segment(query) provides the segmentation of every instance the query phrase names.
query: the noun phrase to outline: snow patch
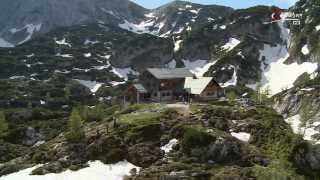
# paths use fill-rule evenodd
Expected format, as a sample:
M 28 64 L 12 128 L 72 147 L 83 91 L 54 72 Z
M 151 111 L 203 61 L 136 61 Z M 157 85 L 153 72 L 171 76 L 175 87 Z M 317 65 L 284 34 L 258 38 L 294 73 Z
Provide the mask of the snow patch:
M 216 21 L 215 20 L 215 19 L 210 17 L 208 18 L 208 22 Z
M 186 68 L 188 69 L 194 74 L 198 77 L 202 77 L 209 69 L 210 67 L 214 65 L 217 61 L 210 62 L 207 60 L 200 60 L 192 61 L 186 60 L 182 60 Z
M 236 138 L 242 141 L 247 142 L 250 140 L 251 134 L 244 132 L 240 132 L 238 133 L 232 132 L 231 135 Z
M 57 53 L 56 56 L 59 57 L 67 58 L 71 58 L 74 57 L 70 54 L 63 54 Z
M 201 8 L 200 8 L 196 10 L 192 9 L 194 10 L 190 10 L 190 12 L 194 14 L 198 14 L 200 12 Z
M 82 85 L 88 88 L 89 88 L 92 93 L 96 93 L 103 84 L 104 83 L 99 83 L 95 81 L 90 81 L 84 80 L 74 79 Z
M 218 28 L 225 30 L 226 29 L 226 25 L 222 25 Z
M 21 44 L 31 39 L 32 36 L 35 32 L 40 31 L 42 24 L 38 24 L 36 25 L 32 24 L 28 24 L 26 25 L 22 28 L 16 31 L 16 32 L 18 31 L 22 31 L 20 30 L 26 29 L 26 30 L 28 34 L 28 36 L 22 41 L 17 44 Z
M 299 90 L 304 91 L 310 92 L 308 91 L 312 91 L 316 88 L 303 88 Z
M 165 152 L 165 154 L 167 154 L 174 149 L 172 148 L 178 144 L 178 140 L 177 139 L 173 139 L 169 141 L 169 143 L 159 148 Z
M 96 44 L 100 42 L 96 40 L 94 41 L 92 41 L 88 39 L 86 39 L 84 43 L 84 45 L 86 45 L 93 44 L 91 45 Z
M 241 51 L 236 54 L 241 57 L 243 59 L 245 59 L 245 57 L 242 53 Z
M 157 24 L 154 23 L 156 22 L 152 19 L 151 19 L 144 21 L 140 22 L 140 24 L 135 24 L 130 22 L 126 20 L 124 20 L 124 23 L 120 24 L 119 25 L 120 28 L 140 34 L 143 33 L 155 34 L 159 33 L 161 29 L 162 29 L 165 24 L 164 22 L 161 22 Z M 149 27 L 156 27 L 159 29 L 157 30 L 151 31 L 150 32 Z
M 84 57 L 88 58 L 92 56 L 92 54 L 90 53 L 86 53 L 85 52 Z
M 30 58 L 35 56 L 35 54 L 33 53 L 29 55 L 26 55 L 27 58 Z
M 229 40 L 225 45 L 221 47 L 222 49 L 227 51 L 227 52 L 232 50 L 234 48 L 242 42 L 234 38 L 229 38 Z
M 0 47 L 14 47 L 14 45 L 6 41 L 2 38 L 0 36 Z
M 61 40 L 60 41 L 55 38 L 55 40 L 56 44 L 61 45 L 65 45 L 71 47 L 72 47 L 71 44 L 66 42 L 66 38 L 64 38 Z
M 153 12 L 143 15 L 148 18 L 155 18 L 156 17 Z
M 114 81 L 110 81 L 112 82 L 108 82 L 113 86 L 116 86 L 127 83 L 124 81 L 120 82 Z
M 307 44 L 306 44 L 302 47 L 301 51 L 304 55 L 308 55 L 310 52 Z
M 179 34 L 186 28 L 184 27 L 180 27 L 179 29 L 173 32 L 173 34 Z
M 299 134 L 303 135 L 303 139 L 309 141 L 310 141 L 316 144 L 320 144 L 320 141 L 313 138 L 313 135 L 320 134 L 319 130 L 316 130 L 319 128 L 315 128 L 320 125 L 319 122 L 315 122 L 311 124 L 309 123 L 307 123 L 306 127 L 303 127 L 302 125 L 301 118 L 299 114 L 296 115 L 291 117 L 290 117 L 284 120 L 289 124 L 290 124 L 292 129 L 295 134 Z
M 26 77 L 24 76 L 12 76 L 8 78 L 11 80 L 20 79 L 24 79 Z
M 184 40 L 178 40 L 175 42 L 174 51 L 176 52 L 180 50 L 181 44 L 183 41 Z
M 320 25 L 318 25 L 315 27 L 316 31 L 319 31 L 320 29 Z
M 127 68 L 118 68 L 112 67 L 111 73 L 112 72 L 119 77 L 124 79 L 126 82 L 128 79 L 128 75 L 130 74 L 135 75 L 139 75 L 139 73 L 133 70 L 131 67 Z
M 43 165 L 38 165 L 34 167 L 30 168 L 14 173 L 4 176 L 0 177 L 0 180 L 21 180 L 19 179 L 28 180 L 87 180 L 91 179 L 98 180 L 123 180 L 124 177 L 130 175 L 130 171 L 135 168 L 136 168 L 139 172 L 140 168 L 126 161 L 119 162 L 115 164 L 104 164 L 100 161 L 93 161 L 88 163 L 89 167 L 76 171 L 67 170 L 67 171 L 58 174 L 36 175 L 33 176 L 29 174 L 37 168 Z

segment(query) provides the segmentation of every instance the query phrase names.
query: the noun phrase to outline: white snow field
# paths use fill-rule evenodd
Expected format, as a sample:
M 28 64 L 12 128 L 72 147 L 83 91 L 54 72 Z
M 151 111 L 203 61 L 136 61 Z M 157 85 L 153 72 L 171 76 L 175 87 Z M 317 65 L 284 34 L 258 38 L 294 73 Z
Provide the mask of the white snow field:
M 169 141 L 168 144 L 167 144 L 159 148 L 165 152 L 165 154 L 166 154 L 173 150 L 173 147 L 178 144 L 178 140 L 177 139 L 173 139 Z
M 317 70 L 317 63 L 305 62 L 301 64 L 296 63 L 288 64 L 284 63 L 289 56 L 287 49 L 285 46 L 278 45 L 273 47 L 265 43 L 264 49 L 260 51 L 260 60 L 262 61 L 263 57 L 265 57 L 265 60 L 262 64 L 261 68 L 263 72 L 262 77 L 262 88 L 270 88 L 272 95 L 276 94 L 282 91 L 283 88 L 292 88 L 295 81 L 299 76 L 306 72 L 310 74 Z M 266 67 L 264 63 L 268 65 Z
M 202 77 L 209 69 L 210 67 L 214 65 L 217 61 L 210 62 L 207 60 L 200 60 L 192 61 L 186 60 L 182 60 L 186 68 L 188 69 L 194 74 L 198 77 Z
M 0 177 L 0 180 L 123 180 L 124 176 L 130 175 L 130 170 L 135 168 L 139 171 L 140 168 L 126 161 L 119 162 L 115 164 L 104 164 L 99 161 L 89 162 L 89 167 L 82 169 L 78 171 L 72 171 L 68 170 L 64 172 L 57 174 L 50 174 L 38 176 L 39 175 L 33 176 L 29 175 L 32 171 L 41 165 L 30 168 L 14 173 L 4 176 Z
M 261 84 L 263 89 L 269 88 L 271 92 L 270 91 L 270 95 L 274 95 L 280 92 L 286 88 L 292 88 L 294 83 L 299 76 L 306 72 L 310 74 L 314 73 L 318 67 L 317 63 L 305 62 L 301 64 L 296 63 L 285 64 L 285 60 L 286 61 L 290 55 L 285 44 L 281 44 L 274 46 L 268 45 L 270 44 L 265 44 L 263 49 L 260 52 L 260 56 L 262 75 Z M 281 38 L 288 43 L 286 43 L 288 46 L 290 43 L 290 30 L 285 27 L 283 21 L 277 22 L 281 30 Z M 307 45 L 306 47 L 302 48 L 305 54 L 307 54 L 308 49 Z M 251 85 L 245 85 L 248 87 L 255 88 L 257 84 L 253 84 Z M 282 16 L 283 20 L 286 16 L 285 12 Z
M 320 141 L 315 140 L 312 136 L 316 134 L 320 134 L 320 132 L 319 130 L 315 130 L 317 129 L 316 127 L 320 125 L 320 122 L 315 122 L 311 124 L 309 122 L 305 127 L 301 125 L 302 123 L 300 119 L 301 118 L 299 114 L 295 115 L 284 120 L 289 124 L 290 124 L 292 129 L 295 134 L 299 134 L 303 135 L 303 139 L 309 141 L 316 144 L 320 144 Z
M 246 142 L 248 142 L 250 140 L 251 134 L 244 132 L 237 132 L 239 133 L 232 132 L 231 135 L 239 140 Z
M 149 18 L 149 19 L 142 21 L 138 24 L 133 23 L 126 20 L 121 24 L 117 25 L 121 28 L 132 32 L 139 33 L 139 34 L 146 33 L 155 35 L 159 35 L 158 34 L 163 27 L 165 26 L 165 22 L 162 22 L 156 23 L 156 19 L 152 14 L 151 16 L 149 12 L 149 14 L 145 14 L 145 16 Z M 149 27 L 156 27 L 158 28 L 152 31 L 149 30 Z

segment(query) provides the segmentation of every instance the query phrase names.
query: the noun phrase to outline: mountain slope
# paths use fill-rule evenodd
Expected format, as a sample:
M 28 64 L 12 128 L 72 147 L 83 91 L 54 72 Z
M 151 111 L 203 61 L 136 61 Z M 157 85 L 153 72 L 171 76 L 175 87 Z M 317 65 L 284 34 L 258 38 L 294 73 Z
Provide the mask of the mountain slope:
M 88 80 L 99 80 L 103 82 L 109 78 L 105 74 L 116 74 L 125 80 L 130 72 L 134 73 L 132 69 L 139 70 L 149 66 L 163 66 L 171 60 L 173 55 L 172 49 L 173 45 L 171 41 L 147 34 L 141 35 L 126 31 L 116 26 L 112 26 L 101 24 L 88 24 L 83 25 L 61 28 L 54 30 L 43 36 L 40 36 L 28 42 L 13 49 L 4 49 L 0 50 L 0 57 L 4 59 L 9 56 L 17 61 L 15 65 L 11 62 L 16 67 L 21 67 L 17 69 L 15 68 L 3 69 L 1 74 L 2 78 L 8 78 L 12 76 L 25 76 L 43 80 L 49 78 L 55 73 L 63 73 L 71 77 L 75 78 L 79 76 Z M 2 61 L 3 65 L 2 67 L 6 67 L 7 61 Z M 100 78 L 106 78 L 104 81 Z M 120 71 L 128 71 L 123 73 Z
M 1 41 L 6 41 L 12 44 L 21 44 L 27 41 L 37 34 L 42 34 L 61 26 L 70 26 L 84 23 L 101 22 L 105 22 L 113 25 L 117 25 L 125 19 L 132 22 L 136 22 L 143 18 L 145 13 L 147 10 L 127 0 L 95 0 L 91 1 L 83 0 L 34 0 L 30 1 L 18 0 L 13 2 L 9 0 L 4 0 L 0 2 L 0 37 L 2 37 Z M 9 45 L 4 42 L 0 44 L 3 46 Z

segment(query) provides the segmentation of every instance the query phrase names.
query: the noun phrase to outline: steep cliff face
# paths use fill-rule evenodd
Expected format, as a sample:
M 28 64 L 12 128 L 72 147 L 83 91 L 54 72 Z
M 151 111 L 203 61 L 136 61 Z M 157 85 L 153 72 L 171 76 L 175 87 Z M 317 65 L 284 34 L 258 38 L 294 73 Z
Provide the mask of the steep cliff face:
M 320 82 L 320 76 L 312 77 L 310 81 L 309 76 L 303 80 L 300 77 L 300 81 L 296 81 L 295 87 L 287 90 L 279 94 L 274 97 L 274 108 L 281 114 L 285 117 L 287 122 L 291 125 L 295 132 L 304 136 L 304 139 L 310 141 L 311 143 L 318 144 L 320 143 L 320 137 L 319 139 L 320 131 Z M 315 73 L 313 76 L 317 74 Z

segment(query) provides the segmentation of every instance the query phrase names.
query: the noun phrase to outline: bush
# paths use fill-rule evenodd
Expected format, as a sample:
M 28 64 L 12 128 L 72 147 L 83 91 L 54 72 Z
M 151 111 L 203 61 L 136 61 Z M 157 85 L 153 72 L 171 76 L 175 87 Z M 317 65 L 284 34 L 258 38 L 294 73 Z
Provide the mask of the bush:
M 68 123 L 69 130 L 66 136 L 67 141 L 73 143 L 77 143 L 81 141 L 85 136 L 85 134 L 83 128 L 83 121 L 78 110 L 74 109 L 73 110 L 70 117 L 69 118 L 69 125 Z
M 305 179 L 294 172 L 296 171 L 291 167 L 291 165 L 281 161 L 272 161 L 269 166 L 265 167 L 257 165 L 253 167 L 253 173 L 256 178 L 257 176 L 257 180 L 286 180 L 291 179 L 300 180 Z
M 201 147 L 206 146 L 213 140 L 213 137 L 209 134 L 199 129 L 191 128 L 192 127 L 187 127 L 183 130 L 185 131 L 184 134 L 182 144 L 183 148 L 188 150 L 189 149 L 197 147 Z

